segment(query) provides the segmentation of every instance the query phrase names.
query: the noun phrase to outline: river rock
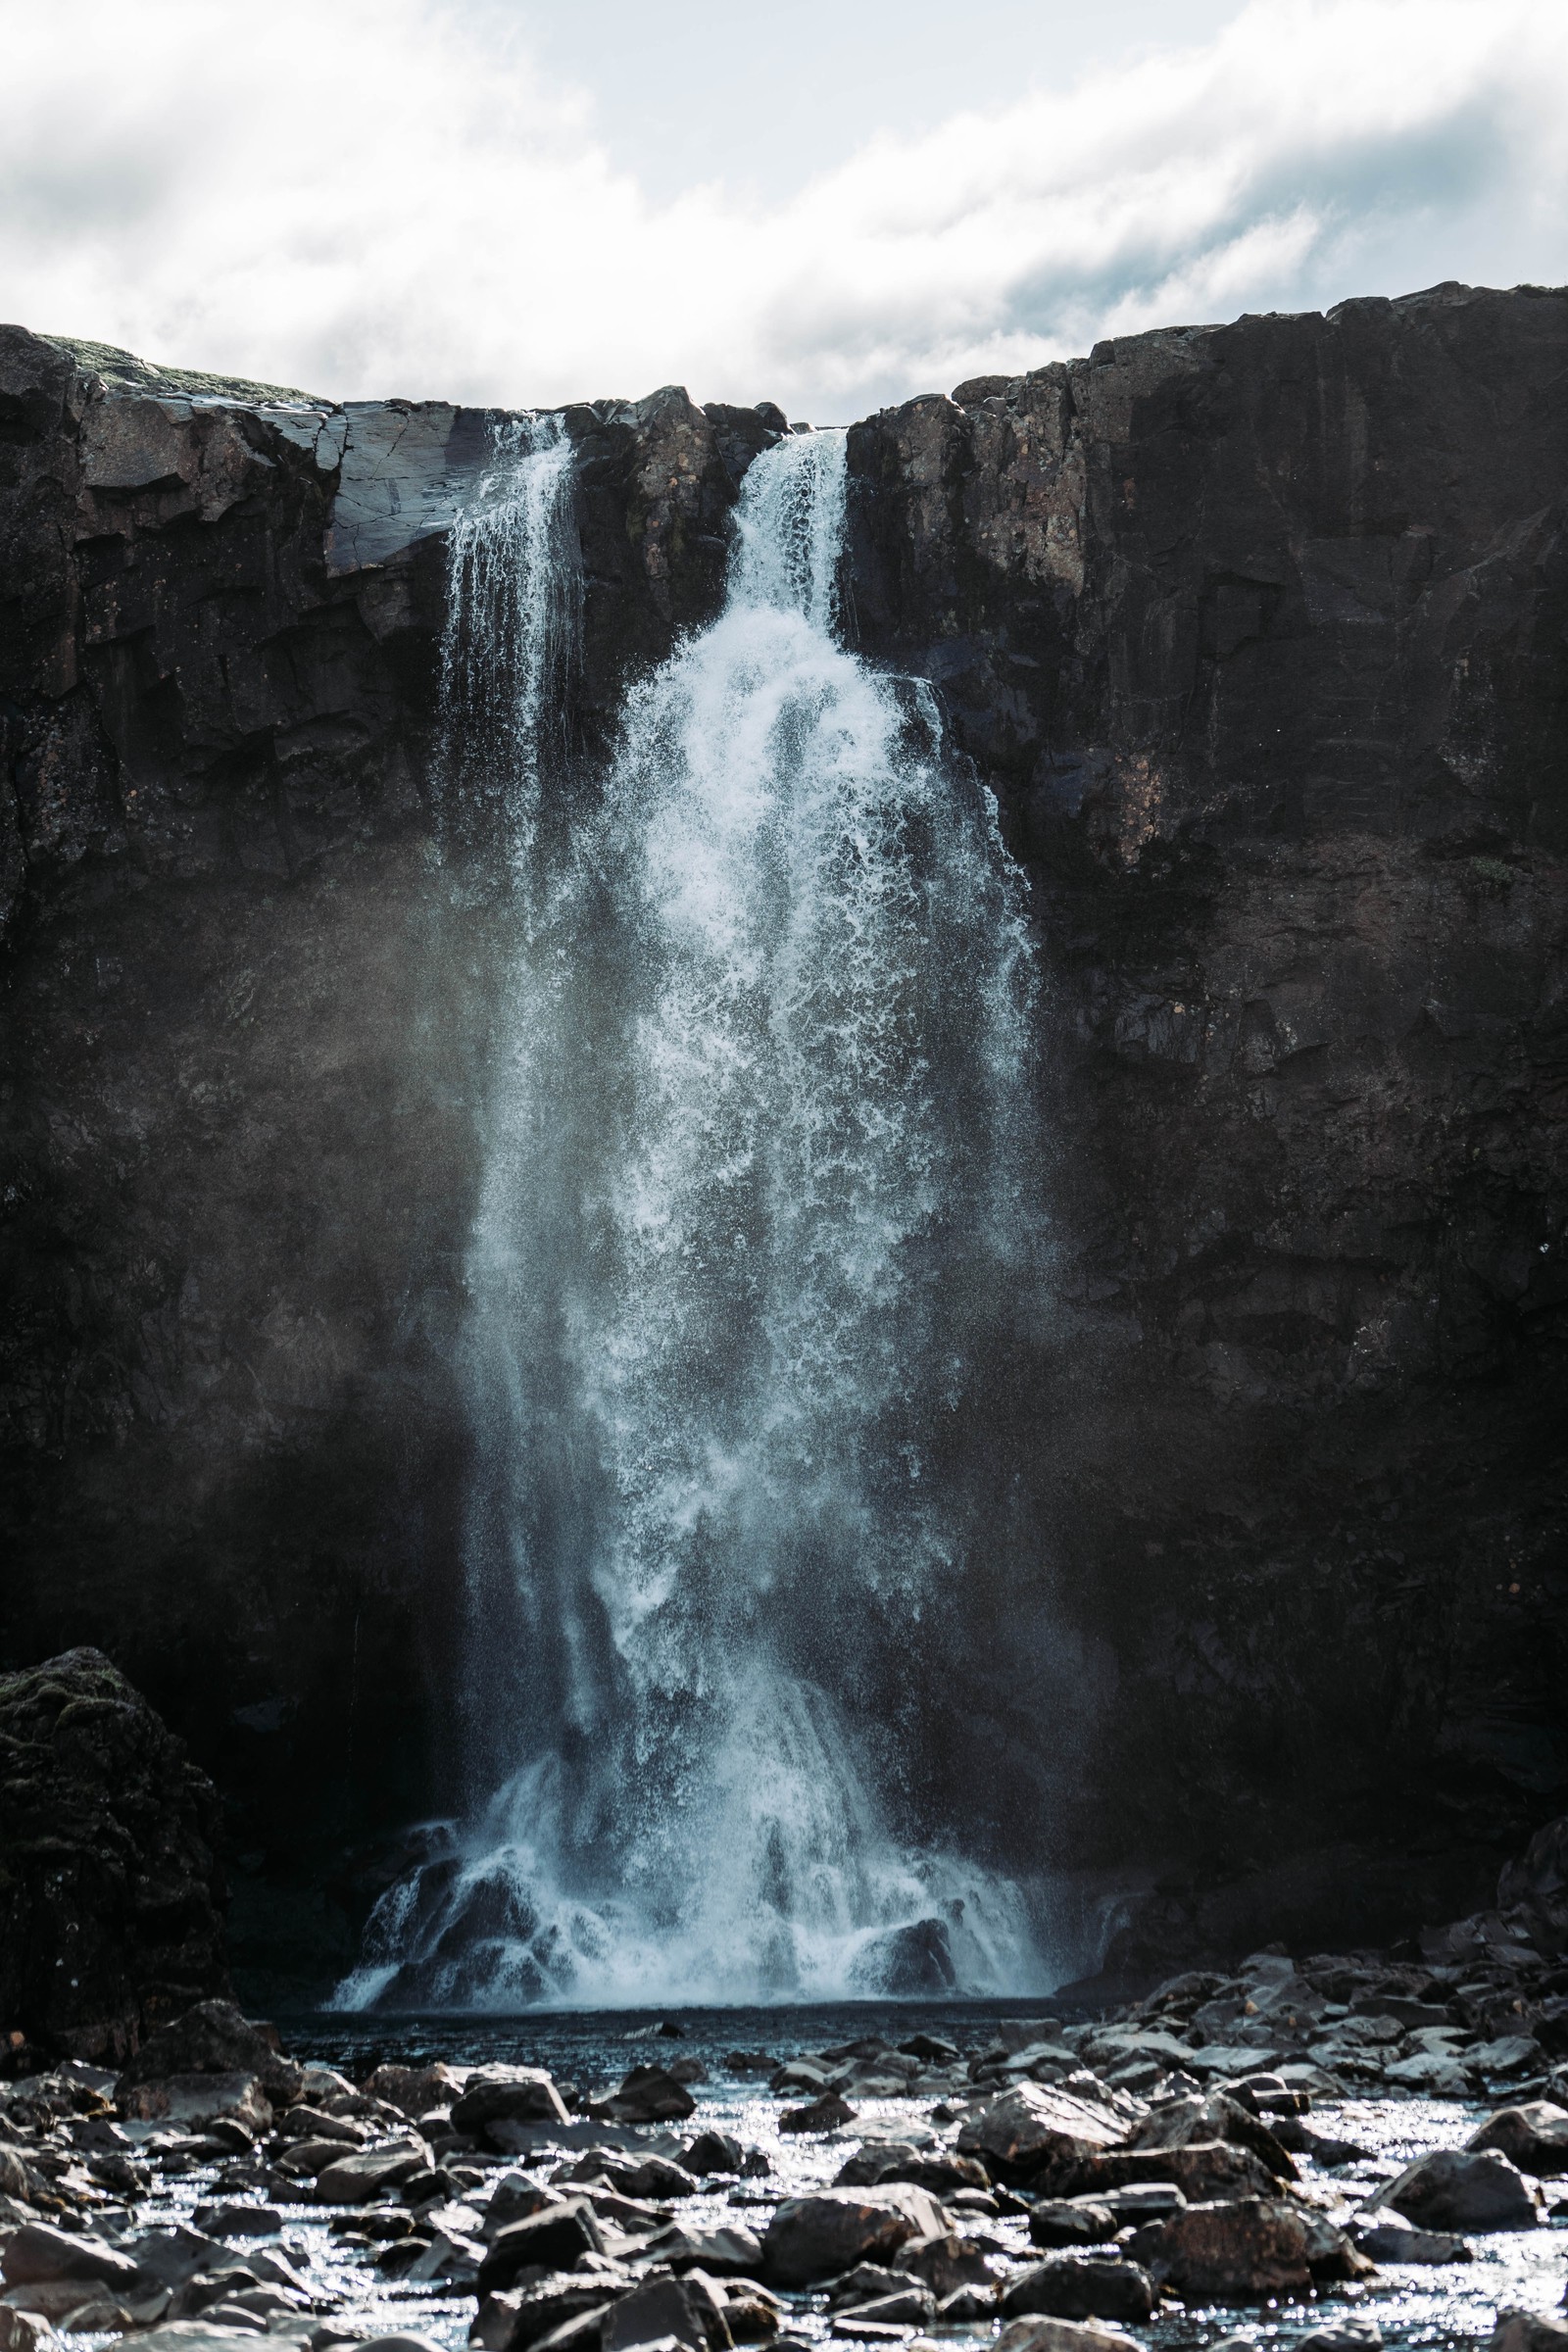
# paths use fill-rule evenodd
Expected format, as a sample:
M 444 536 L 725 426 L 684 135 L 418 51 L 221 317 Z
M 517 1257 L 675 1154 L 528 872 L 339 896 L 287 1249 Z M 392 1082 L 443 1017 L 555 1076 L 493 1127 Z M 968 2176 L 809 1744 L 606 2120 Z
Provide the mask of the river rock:
M 93 2235 L 68 2232 L 41 2222 L 29 2222 L 11 2233 L 4 2241 L 0 2256 L 0 2274 L 10 2287 L 56 2281 L 89 2281 L 128 2288 L 137 2278 L 136 2262 Z
M 335 2142 L 328 2162 L 315 2175 L 314 2197 L 319 2203 L 366 2204 L 389 2188 L 402 2186 L 432 2169 L 429 2148 L 423 2140 L 411 2137 L 345 2155 Z
M 762 2275 L 769 2284 L 796 2288 L 840 2275 L 860 2261 L 885 2261 L 910 2240 L 946 2235 L 944 2215 L 929 2193 L 911 2185 L 900 2184 L 864 2190 L 830 2189 L 788 2200 L 776 2209 L 761 2243 Z
M 225 1998 L 201 2001 L 147 2035 L 122 2072 L 116 2086 L 117 2104 L 132 2089 L 162 2081 L 209 2075 L 227 2078 L 240 2073 L 255 2078 L 270 2099 L 284 2105 L 299 2097 L 304 2084 L 303 2068 L 280 2053 L 275 2028 L 247 2020 L 236 2004 Z
M 1489 2341 L 1488 2352 L 1568 2352 L 1568 2323 L 1516 2308 L 1499 2310 L 1494 2331 Z
M 600 2337 L 602 2352 L 636 2352 L 636 2348 L 664 2343 L 683 2345 L 693 2352 L 719 2352 L 728 2342 L 728 2328 L 714 2325 L 714 2314 L 703 2310 L 699 2299 L 677 2278 L 651 2279 L 615 2302 L 605 2315 Z
M 451 2117 L 454 2130 L 466 2133 L 481 2133 L 490 2123 L 568 2123 L 568 2113 L 550 2075 L 542 2069 L 495 2065 L 470 2074 L 461 2094 L 452 2104 Z
M 1540 2218 L 1533 2194 L 1518 2169 L 1496 2149 L 1481 2152 L 1442 2150 L 1423 2155 L 1378 2191 L 1377 2203 L 1392 2208 L 1422 2228 L 1450 2231 L 1510 2230 L 1535 2227 Z
M 1473 2133 L 1466 2144 L 1471 2151 L 1497 2150 L 1522 2172 L 1548 2179 L 1568 2172 L 1568 2110 L 1550 2100 L 1539 2099 L 1497 2111 Z
M 1213 2202 L 1227 2197 L 1272 2195 L 1277 2185 L 1274 2176 L 1250 2149 L 1227 2141 L 1216 2140 L 1152 2150 L 1117 2148 L 1049 2168 L 1048 2177 L 1054 2188 L 1096 2198 L 1141 2183 L 1164 2181 L 1178 2188 L 1189 2202 Z
M 1312 2283 L 1307 2222 L 1298 2212 L 1279 2201 L 1255 2197 L 1223 2203 L 1195 2204 L 1138 2231 L 1131 2245 L 1132 2256 L 1147 2266 L 1153 2281 L 1170 2285 L 1186 2302 L 1266 2300 L 1276 2296 L 1304 2294 Z
M 1075 2320 L 1095 2318 L 1125 2322 L 1145 2322 L 1152 2315 L 1153 2291 L 1150 2275 L 1134 2261 L 1089 2259 L 1068 2254 L 1031 2268 L 1007 2287 L 1002 2299 L 1002 2309 L 1008 2318 L 1037 2314 Z
M 679 2224 L 664 2228 L 644 2241 L 637 2251 L 646 2259 L 662 2263 L 678 2273 L 697 2268 L 716 2276 L 755 2277 L 762 2265 L 762 2244 L 754 2231 L 734 2224 L 707 2227 Z
M 260 2080 L 252 2072 L 173 2074 L 146 2080 L 127 2087 L 122 2080 L 117 2086 L 117 2104 L 122 2117 L 194 2127 L 208 2125 L 220 2118 L 239 2123 L 253 2137 L 271 2130 L 274 2109 Z
M 521 2271 L 536 2266 L 547 2271 L 569 2268 L 584 2253 L 604 2254 L 605 2241 L 592 2207 L 585 2200 L 576 2198 L 551 2205 L 504 2229 L 489 2245 L 477 2278 L 481 2294 L 510 2286 Z
M 683 2121 L 695 2112 L 696 2103 L 689 2089 L 664 2067 L 645 2063 L 630 2070 L 613 2095 L 593 2111 L 599 2119 L 627 2124 L 646 2124 Z
M 851 2123 L 856 2119 L 856 2111 L 837 2091 L 827 2090 L 809 2103 L 783 2111 L 778 2118 L 778 2130 L 792 2133 L 828 2132 Z
M 618 2294 L 629 2292 L 634 2280 L 629 2273 L 622 2276 L 556 2277 L 527 2287 L 488 2292 L 469 2330 L 470 2340 L 484 2347 L 484 2352 L 524 2352 L 562 2327 L 590 2314 L 602 2314 Z
M 959 2153 L 977 2158 L 1004 2176 L 1026 2177 L 1046 2168 L 1094 2156 L 1121 2139 L 1124 2128 L 1120 2119 L 1102 2106 L 1059 2088 L 1025 2082 L 1004 2094 L 964 2122 L 956 2140 Z
M 1044 2248 L 1069 2248 L 1108 2242 L 1114 2236 L 1117 2225 L 1108 2204 L 1087 2199 L 1041 2199 L 1029 2210 L 1029 2232 L 1032 2244 Z
M 741 2173 L 746 2159 L 746 2152 L 740 2140 L 719 2130 L 705 2130 L 682 2150 L 681 2162 L 689 2173 L 698 2177 Z
M 1297 2168 L 1273 2131 L 1258 2116 L 1223 2091 L 1211 2091 L 1205 2096 L 1171 2100 L 1154 2109 L 1132 2134 L 1128 2145 L 1139 2150 L 1172 2150 L 1205 2142 L 1225 2141 L 1250 2149 L 1276 2180 L 1293 2180 L 1298 2178 Z
M 1002 2328 L 991 2346 L 991 2352 L 1132 2352 L 1137 2340 L 1118 2328 L 1100 2323 L 1083 2323 L 1046 2316 L 1033 2316 L 1012 2320 Z
M 442 2106 L 451 2110 L 464 2093 L 466 2083 L 473 2080 L 472 2073 L 460 2073 L 442 2062 L 421 2068 L 384 2062 L 368 2078 L 363 2087 L 365 2094 L 396 2108 L 413 2120 Z
M 0 2305 L 0 2352 L 59 2352 L 59 2341 L 49 2321 L 39 2314 Z
M 1465 2239 L 1455 2234 L 1416 2230 L 1397 2215 L 1375 2210 L 1364 2218 L 1356 2230 L 1356 2241 L 1363 2253 L 1375 2262 L 1399 2262 L 1431 2267 L 1473 2261 L 1474 2251 Z

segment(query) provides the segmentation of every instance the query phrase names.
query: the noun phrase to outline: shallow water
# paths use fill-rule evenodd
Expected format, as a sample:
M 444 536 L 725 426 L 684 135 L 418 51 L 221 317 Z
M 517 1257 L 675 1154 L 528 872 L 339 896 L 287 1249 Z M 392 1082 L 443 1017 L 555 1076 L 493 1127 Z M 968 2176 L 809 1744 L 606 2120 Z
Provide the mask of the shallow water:
M 701 2226 L 739 2222 L 761 2231 L 778 2197 L 827 2183 L 865 2136 L 952 2144 L 958 2127 L 931 2122 L 932 2095 L 863 2100 L 854 2125 L 825 2136 L 781 2134 L 777 2118 L 793 2100 L 768 2093 L 764 2079 L 732 2076 L 722 2064 L 731 2049 L 767 2050 L 780 2059 L 877 2034 L 896 2043 L 922 2030 L 975 2047 L 998 2018 L 1032 2015 L 1029 2003 L 991 2002 L 698 2010 L 671 2014 L 680 2036 L 661 2036 L 659 2017 L 611 2011 L 515 2018 L 310 2016 L 279 2021 L 290 2053 L 360 2077 L 380 2060 L 543 2064 L 559 2079 L 602 2094 L 635 2063 L 698 2057 L 712 2080 L 691 2086 L 698 2110 L 686 2125 L 627 2131 L 575 2122 L 560 2138 L 564 2155 L 613 2139 L 668 2155 L 705 2125 L 724 2129 L 767 2155 L 770 2174 L 679 2201 L 678 2218 Z M 1563 2295 L 1568 2218 L 1531 2231 L 1474 2235 L 1474 2262 L 1438 2269 L 1386 2265 L 1378 2281 L 1277 2307 L 1181 2309 L 1134 2332 L 1150 2345 L 1196 2352 L 1241 2330 L 1262 2342 L 1289 2346 L 1342 2315 L 1374 2318 L 1388 2345 L 1448 2346 L 1487 2338 L 1499 2309 L 1514 2306 L 1551 2313 Z M 420 2332 L 451 2348 L 465 2344 L 477 2306 L 474 2294 L 388 2279 L 334 2234 L 319 2207 L 274 2201 L 285 2216 L 282 2237 L 235 2241 L 239 2251 L 268 2247 L 287 2253 L 333 2323 L 363 2333 Z M 1313 2106 L 1311 2124 L 1366 2146 L 1370 2160 L 1328 2173 L 1300 2157 L 1303 2183 L 1342 2221 L 1414 2155 L 1461 2143 L 1488 2110 L 1479 2105 L 1417 2099 L 1354 2098 Z M 206 2165 L 158 2185 L 140 2225 L 187 2219 L 220 2195 L 219 2166 Z M 998 2248 L 997 2270 L 1033 2258 L 1022 2219 L 967 2217 L 963 2226 Z M 816 2345 L 835 2340 L 824 2294 L 795 2298 L 785 2338 Z M 937 2331 L 956 2348 L 985 2343 L 998 2331 L 997 2322 Z M 547 2177 L 555 2160 L 541 2156 L 495 2164 L 495 2176 L 518 2166 Z M 1568 2216 L 1568 2182 L 1555 2189 Z

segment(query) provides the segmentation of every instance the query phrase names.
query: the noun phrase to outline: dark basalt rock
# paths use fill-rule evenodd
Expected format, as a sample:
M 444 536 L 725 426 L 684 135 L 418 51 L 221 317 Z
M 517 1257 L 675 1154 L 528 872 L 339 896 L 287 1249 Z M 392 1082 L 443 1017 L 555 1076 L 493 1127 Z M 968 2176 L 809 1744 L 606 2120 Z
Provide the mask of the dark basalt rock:
M 145 2034 L 206 1992 L 225 1990 L 222 1878 L 216 1856 L 220 1809 L 211 1782 L 188 1761 L 184 1746 L 102 1653 L 82 1647 L 25 1672 L 0 1675 L 0 2024 L 51 2049 L 95 2062 L 126 2057 Z
M 907 403 L 853 427 L 845 614 L 861 651 L 936 683 L 954 749 L 996 793 L 1037 913 L 1056 1298 L 1046 1328 L 1019 1330 L 955 1439 L 1008 1519 L 969 1584 L 961 1635 L 900 1658 L 901 1692 L 926 1733 L 911 1802 L 945 1821 L 982 1789 L 1004 1862 L 1116 1866 L 1113 1974 L 1127 1985 L 1286 1936 L 1297 1949 L 1362 1947 L 1474 1910 L 1568 1783 L 1558 1702 L 1568 1597 L 1558 1559 L 1568 1210 L 1559 1137 L 1568 1043 L 1560 983 L 1568 628 L 1568 295 L 1442 287 L 1404 300 L 1113 340 L 1081 361 Z M 0 328 L 0 1511 L 11 1662 L 101 1638 L 222 1780 L 237 1836 L 239 1948 L 279 1997 L 313 1997 L 355 1957 L 359 1918 L 411 1858 L 389 1833 L 440 1808 L 467 1435 L 452 1373 L 490 1004 L 484 889 L 430 855 L 440 794 L 431 767 L 448 526 L 487 451 L 488 418 L 446 403 L 355 403 L 189 377 Z M 633 676 L 717 609 L 736 485 L 784 418 L 663 391 L 569 408 L 584 607 L 569 723 L 582 769 L 552 813 L 569 824 Z M 1507 1898 L 1560 1938 L 1560 1855 Z M 918 1990 L 944 1979 L 935 1937 L 887 1956 Z

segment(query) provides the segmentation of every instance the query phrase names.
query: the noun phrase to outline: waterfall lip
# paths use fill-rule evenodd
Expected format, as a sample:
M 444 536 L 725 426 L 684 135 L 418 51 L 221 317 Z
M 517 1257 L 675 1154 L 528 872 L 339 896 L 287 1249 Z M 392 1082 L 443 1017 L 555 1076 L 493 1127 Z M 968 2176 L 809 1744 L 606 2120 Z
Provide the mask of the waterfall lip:
M 494 463 L 453 537 L 443 677 L 442 792 L 457 827 L 469 797 L 501 824 L 503 858 L 526 917 L 512 935 L 470 1252 L 463 1365 L 475 1444 L 466 1549 L 467 1809 L 451 1841 L 380 1897 L 341 2005 L 478 2010 L 1044 1989 L 1040 1921 L 1027 1890 L 919 1831 L 896 1728 L 865 1700 L 963 1576 L 968 1507 L 944 1475 L 942 1432 L 1019 1276 L 1017 1203 L 1034 1144 L 1027 1112 L 1033 970 L 1020 893 L 989 797 L 952 789 L 932 690 L 876 672 L 839 642 L 848 437 L 793 435 L 753 460 L 739 495 L 723 612 L 631 691 L 599 805 L 564 843 L 542 825 L 582 597 L 572 562 L 570 441 L 558 415 L 498 423 Z

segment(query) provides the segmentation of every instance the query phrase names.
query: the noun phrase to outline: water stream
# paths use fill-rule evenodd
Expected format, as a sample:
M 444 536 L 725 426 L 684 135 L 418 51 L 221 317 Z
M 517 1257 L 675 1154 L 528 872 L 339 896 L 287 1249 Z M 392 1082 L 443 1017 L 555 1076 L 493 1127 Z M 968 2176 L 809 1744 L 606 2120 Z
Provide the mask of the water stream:
M 740 499 L 724 612 L 629 695 L 618 753 L 599 796 L 551 797 L 565 760 L 563 710 L 579 609 L 568 449 L 550 421 L 516 428 L 453 544 L 444 702 L 449 834 L 498 816 L 513 892 L 501 1033 L 492 1068 L 464 1358 L 476 1459 L 467 1532 L 466 1815 L 378 1906 L 342 2005 L 413 2009 L 1026 1990 L 1041 1978 L 1037 1934 L 1015 1889 L 925 1818 L 908 1761 L 920 1735 L 917 1660 L 960 1598 L 979 1536 L 952 1442 L 1010 1300 L 1036 1278 L 1030 956 L 1020 879 L 1002 847 L 991 798 L 947 758 L 930 689 L 874 672 L 838 642 L 835 604 L 847 484 L 841 434 L 793 435 L 754 462 Z

